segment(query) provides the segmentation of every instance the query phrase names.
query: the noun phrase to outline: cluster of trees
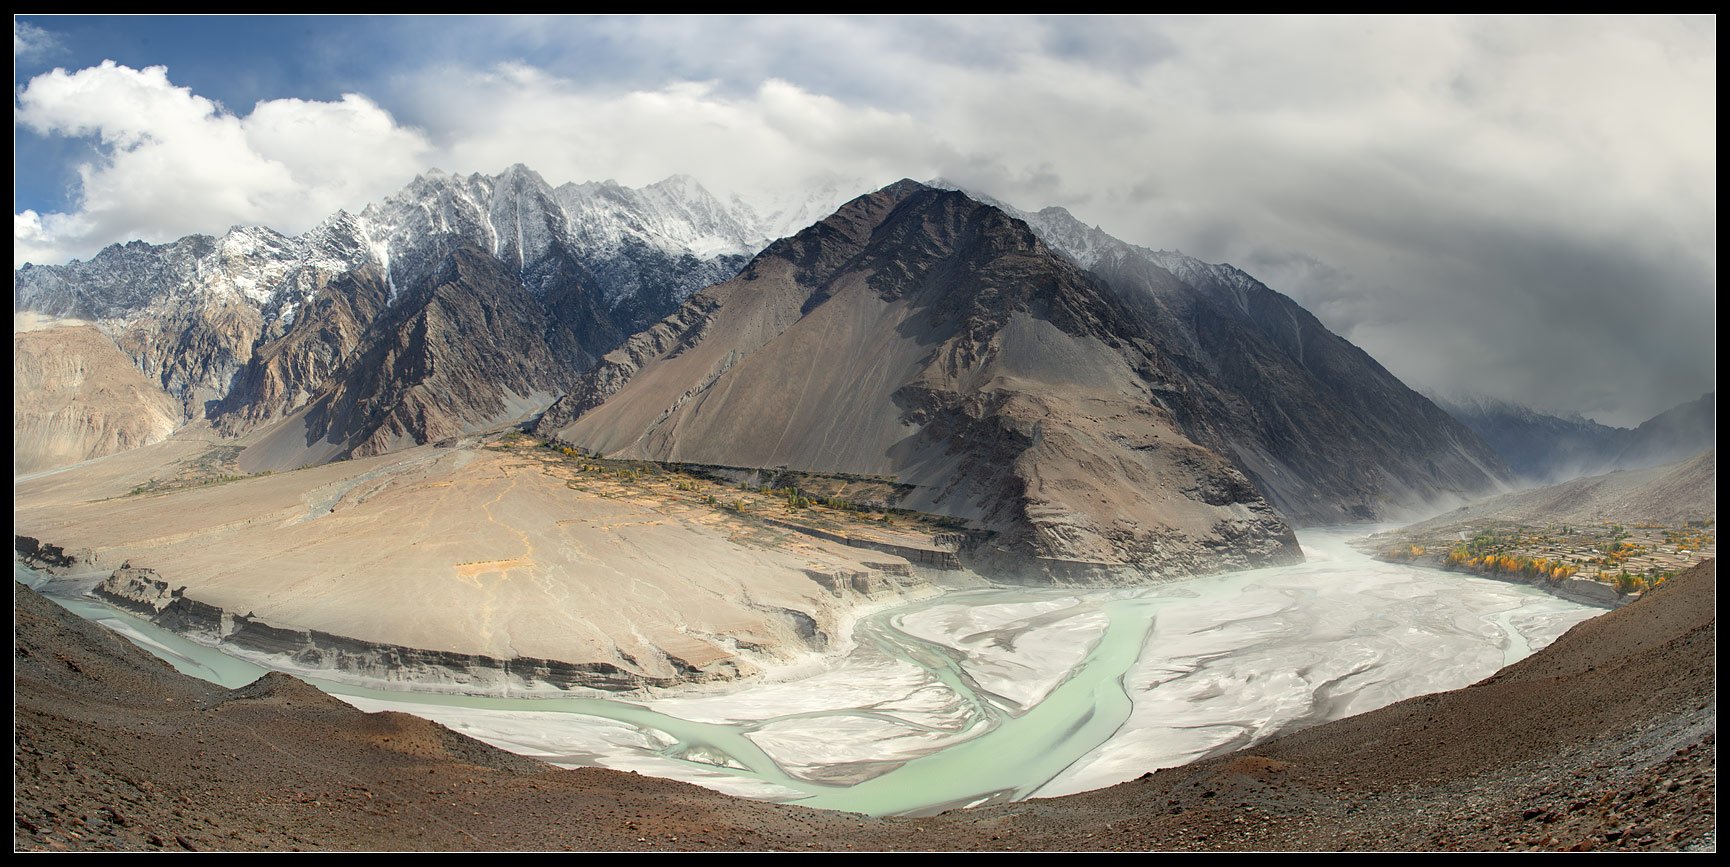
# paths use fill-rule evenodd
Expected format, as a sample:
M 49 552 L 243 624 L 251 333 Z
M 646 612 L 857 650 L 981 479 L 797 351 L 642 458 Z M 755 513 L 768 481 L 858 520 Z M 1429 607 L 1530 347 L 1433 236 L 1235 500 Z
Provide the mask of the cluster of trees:
M 769 489 L 768 493 L 783 498 L 788 510 L 808 509 L 818 504 L 831 510 L 858 512 L 864 509 L 857 504 L 837 496 L 822 498 L 806 495 L 793 486 Z
M 545 448 L 555 451 L 567 457 L 573 457 L 597 459 L 601 457 L 600 453 L 592 452 L 579 448 L 575 448 L 561 444 L 551 440 L 545 440 L 541 442 Z M 507 439 L 506 442 L 513 442 L 526 437 L 518 433 L 514 439 Z
M 1448 565 L 1484 574 L 1499 574 L 1551 581 L 1556 581 L 1571 577 L 1579 572 L 1579 566 L 1543 557 L 1534 558 L 1512 554 L 1487 552 L 1480 554 L 1471 553 L 1468 545 L 1462 544 L 1452 548 L 1446 558 Z
M 1622 571 L 1613 576 L 1604 572 L 1604 577 L 1612 583 L 1619 593 L 1626 594 L 1643 591 L 1660 585 L 1676 574 L 1674 570 L 1660 570 L 1654 567 L 1644 574 Z
M 1691 528 L 1678 531 L 1666 530 L 1664 534 L 1665 542 L 1675 546 L 1678 551 L 1698 551 L 1715 545 L 1715 535 L 1710 532 Z
M 1427 554 L 1427 547 L 1418 544 L 1396 545 L 1382 553 L 1382 560 L 1409 562 Z
M 1598 565 L 1605 567 L 1620 566 L 1632 557 L 1641 553 L 1644 549 L 1638 544 L 1628 540 L 1607 542 L 1601 549 L 1604 555 L 1593 561 Z
M 128 492 L 128 496 L 133 496 L 151 493 L 171 491 L 187 488 L 223 484 L 250 478 L 248 475 L 224 473 L 206 477 L 191 479 L 173 479 L 169 480 L 153 479 L 148 482 L 134 487 Z M 269 470 L 257 474 L 261 476 L 270 475 Z

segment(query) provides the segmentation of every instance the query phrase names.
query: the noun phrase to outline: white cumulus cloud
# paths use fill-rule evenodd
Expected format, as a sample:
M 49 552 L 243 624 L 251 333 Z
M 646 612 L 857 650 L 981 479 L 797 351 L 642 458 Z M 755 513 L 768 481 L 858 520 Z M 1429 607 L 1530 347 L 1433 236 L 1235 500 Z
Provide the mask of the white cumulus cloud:
M 260 102 L 244 117 L 171 82 L 166 67 L 134 69 L 108 61 L 76 72 L 57 69 L 34 78 L 16 97 L 15 118 L 19 125 L 39 134 L 94 138 L 98 155 L 77 167 L 79 193 L 71 211 L 41 214 L 29 210 L 15 216 L 15 267 L 23 262 L 52 263 L 88 256 L 109 243 L 133 239 L 162 242 L 193 233 L 218 231 L 235 224 L 266 225 L 288 232 L 302 231 L 339 208 L 360 206 L 405 184 L 423 164 L 429 147 L 422 133 L 397 125 L 386 111 L 363 96 L 350 94 L 333 103 L 290 99 Z
M 675 173 L 693 174 L 714 192 L 759 195 L 765 190 L 791 187 L 839 172 L 885 184 L 913 171 L 932 171 L 944 149 L 911 114 L 848 104 L 782 80 L 768 79 L 745 93 L 725 93 L 713 82 L 677 82 L 653 89 L 599 90 L 513 62 L 482 71 L 451 67 L 420 78 L 410 98 L 429 127 L 441 130 L 441 167 L 451 171 L 491 173 L 518 161 L 535 169 L 553 182 L 611 179 L 631 185 L 649 184 Z

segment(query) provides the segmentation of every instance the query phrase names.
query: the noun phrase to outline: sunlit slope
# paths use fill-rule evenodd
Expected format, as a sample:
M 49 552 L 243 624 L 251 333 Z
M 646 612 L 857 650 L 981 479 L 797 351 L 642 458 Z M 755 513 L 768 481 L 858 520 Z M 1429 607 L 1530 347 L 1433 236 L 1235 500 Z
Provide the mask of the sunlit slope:
M 114 343 L 89 325 L 77 325 L 14 333 L 14 474 L 26 474 L 131 449 L 163 440 L 181 423 L 178 404 L 146 379 Z
M 125 564 L 153 570 L 169 588 L 185 587 L 185 597 L 278 627 L 315 630 L 368 642 L 507 660 L 521 657 L 608 665 L 630 678 L 699 680 L 748 674 L 764 664 L 800 659 L 846 633 L 843 621 L 853 606 L 931 591 L 913 577 L 874 582 L 870 595 L 836 589 L 827 576 L 907 571 L 907 561 L 889 553 L 849 547 L 756 523 L 691 498 L 674 500 L 627 488 L 591 488 L 537 458 L 534 446 L 414 449 L 293 472 L 243 477 L 192 471 L 211 454 L 197 442 L 175 441 L 16 486 L 17 530 L 93 559 L 86 568 L 103 575 Z M 394 678 L 391 660 L 357 661 L 351 669 Z M 154 451 L 156 463 L 188 468 L 183 476 L 142 469 Z

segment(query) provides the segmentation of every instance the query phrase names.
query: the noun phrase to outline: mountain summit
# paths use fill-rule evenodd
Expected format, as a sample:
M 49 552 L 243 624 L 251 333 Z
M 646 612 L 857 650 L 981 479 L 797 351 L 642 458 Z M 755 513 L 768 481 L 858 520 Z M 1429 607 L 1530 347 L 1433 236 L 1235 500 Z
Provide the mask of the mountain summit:
M 810 229 L 766 249 L 733 280 L 695 294 L 677 312 L 602 359 L 539 423 L 540 432 L 608 456 L 724 466 L 889 477 L 910 487 L 903 505 L 955 517 L 993 535 L 981 554 L 1016 559 L 1053 578 L 1120 569 L 1181 573 L 1274 562 L 1299 555 L 1285 519 L 1334 523 L 1400 514 L 1498 488 L 1507 470 L 1475 436 L 1297 306 L 1238 270 L 1132 247 L 1050 208 L 1033 223 L 962 193 L 904 180 L 853 201 Z M 1053 248 L 1043 237 L 1068 240 L 1069 251 Z

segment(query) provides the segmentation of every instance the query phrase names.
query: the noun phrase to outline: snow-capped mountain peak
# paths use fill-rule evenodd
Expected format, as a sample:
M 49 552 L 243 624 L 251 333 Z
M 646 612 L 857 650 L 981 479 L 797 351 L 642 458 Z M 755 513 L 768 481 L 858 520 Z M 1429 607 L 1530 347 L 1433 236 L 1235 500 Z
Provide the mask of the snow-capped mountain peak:
M 767 242 L 750 216 L 729 208 L 689 176 L 677 175 L 636 190 L 610 181 L 562 185 L 554 193 L 571 221 L 574 241 L 598 249 L 615 249 L 633 243 L 649 245 L 669 252 L 688 253 L 700 259 L 756 253 Z
M 1210 263 L 1175 250 L 1159 250 L 1129 243 L 1085 223 L 1061 206 L 1048 206 L 1036 212 L 1028 212 L 990 196 L 969 189 L 943 178 L 935 178 L 926 184 L 938 188 L 959 190 L 980 201 L 997 207 L 1026 222 L 1043 241 L 1088 270 L 1099 268 L 1103 263 L 1135 257 L 1146 258 L 1191 285 L 1205 290 L 1228 293 L 1232 302 L 1242 310 L 1247 303 L 1246 295 L 1263 284 L 1236 267 L 1223 263 Z
M 114 244 L 86 262 L 25 267 L 15 271 L 15 310 L 93 321 L 127 345 L 140 367 L 191 406 L 220 391 L 234 372 L 234 361 L 287 332 L 300 308 L 334 278 L 363 266 L 375 266 L 389 287 L 388 305 L 397 304 L 400 289 L 422 284 L 459 247 L 479 248 L 497 259 L 535 295 L 580 293 L 598 308 L 597 333 L 629 334 L 666 314 L 693 291 L 729 278 L 770 239 L 753 212 L 719 200 L 689 176 L 675 176 L 636 190 L 610 181 L 554 187 L 529 167 L 517 163 L 494 175 L 424 171 L 395 193 L 354 213 L 338 211 L 297 237 L 265 227 L 235 226 L 218 236 L 193 235 L 168 244 Z M 189 322 L 238 315 L 216 360 L 195 370 L 172 362 L 179 330 Z

